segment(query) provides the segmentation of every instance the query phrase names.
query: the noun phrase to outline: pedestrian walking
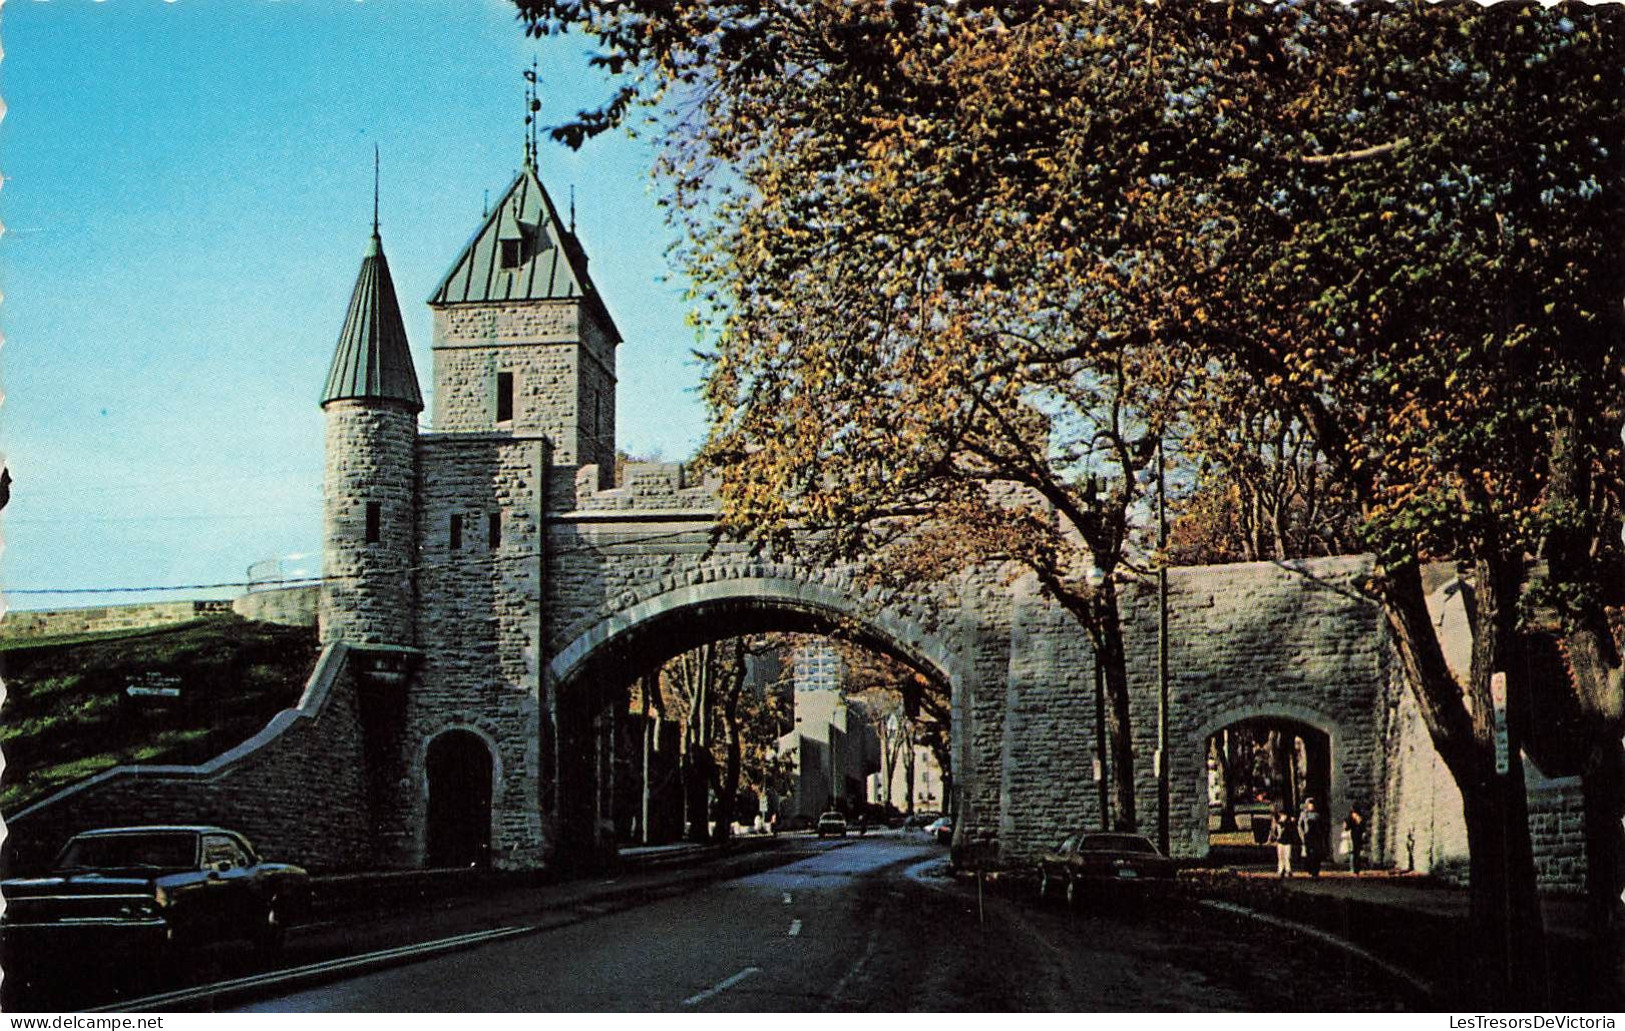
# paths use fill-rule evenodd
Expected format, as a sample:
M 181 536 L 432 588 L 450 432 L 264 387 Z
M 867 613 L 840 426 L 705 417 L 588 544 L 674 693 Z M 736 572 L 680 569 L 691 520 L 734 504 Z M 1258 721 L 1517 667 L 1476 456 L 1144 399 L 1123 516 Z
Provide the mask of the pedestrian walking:
M 1324 815 L 1319 811 L 1317 801 L 1313 798 L 1307 798 L 1298 819 L 1298 836 L 1301 843 L 1304 866 L 1311 877 L 1318 877 L 1328 851 L 1329 839 L 1328 829 Z
M 1292 855 L 1297 836 L 1296 825 L 1291 815 L 1281 805 L 1276 805 L 1273 810 L 1268 838 L 1268 843 L 1273 844 L 1276 850 L 1278 876 L 1282 878 L 1290 877 L 1292 873 Z
M 1350 873 L 1358 874 L 1360 867 L 1360 861 L 1366 834 L 1366 821 L 1358 806 L 1352 806 L 1343 824 L 1343 833 L 1346 846 Z

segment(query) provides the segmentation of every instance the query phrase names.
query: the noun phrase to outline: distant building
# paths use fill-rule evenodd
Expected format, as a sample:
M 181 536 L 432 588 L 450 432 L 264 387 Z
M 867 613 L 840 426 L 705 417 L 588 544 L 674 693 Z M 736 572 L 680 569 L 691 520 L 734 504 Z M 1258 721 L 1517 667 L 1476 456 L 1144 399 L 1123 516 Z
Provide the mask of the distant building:
M 931 810 L 940 811 L 945 807 L 945 792 L 941 767 L 933 750 L 922 745 L 914 745 L 912 772 L 908 760 L 908 754 L 900 751 L 892 771 L 890 801 L 899 811 L 908 812 L 911 797 L 913 811 Z M 868 777 L 868 801 L 879 804 L 886 802 L 884 771 L 877 771 Z M 909 790 L 911 771 L 913 791 L 911 796 Z
M 879 738 L 860 716 L 851 712 L 840 692 L 841 668 L 839 653 L 827 641 L 798 647 L 792 660 L 795 678 L 795 728 L 778 740 L 779 755 L 790 758 L 794 764 L 792 789 L 780 802 L 778 812 L 781 827 L 799 819 L 813 820 L 830 807 L 852 812 L 867 800 L 866 780 L 880 768 Z

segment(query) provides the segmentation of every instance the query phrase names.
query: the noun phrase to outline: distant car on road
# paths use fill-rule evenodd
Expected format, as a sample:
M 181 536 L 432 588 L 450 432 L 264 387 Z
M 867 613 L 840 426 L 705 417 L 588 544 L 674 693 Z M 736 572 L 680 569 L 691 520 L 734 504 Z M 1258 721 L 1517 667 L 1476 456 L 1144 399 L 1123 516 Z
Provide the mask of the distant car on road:
M 925 827 L 925 832 L 940 844 L 951 844 L 953 832 L 953 822 L 951 818 L 944 816 L 937 819 Z
M 837 811 L 830 811 L 822 814 L 819 818 L 817 824 L 817 833 L 820 838 L 829 835 L 845 836 L 847 832 L 847 822 L 845 816 Z
M 1087 893 L 1101 897 L 1133 890 L 1146 883 L 1170 881 L 1175 877 L 1175 862 L 1162 854 L 1148 838 L 1137 834 L 1078 832 L 1039 857 L 1039 894 L 1045 897 L 1060 888 L 1068 905 L 1074 905 Z
M 940 814 L 934 811 L 923 811 L 908 815 L 902 824 L 905 830 L 923 829 L 928 826 L 934 821 L 940 818 Z
M 138 947 L 153 955 L 168 948 L 239 939 L 270 950 L 281 946 L 289 919 L 302 915 L 309 902 L 309 878 L 301 867 L 262 860 L 243 835 L 213 826 L 144 826 L 86 831 L 71 839 L 56 859 L 48 876 L 9 879 L 0 884 L 7 906 L 0 920 L 8 960 L 56 949 Z

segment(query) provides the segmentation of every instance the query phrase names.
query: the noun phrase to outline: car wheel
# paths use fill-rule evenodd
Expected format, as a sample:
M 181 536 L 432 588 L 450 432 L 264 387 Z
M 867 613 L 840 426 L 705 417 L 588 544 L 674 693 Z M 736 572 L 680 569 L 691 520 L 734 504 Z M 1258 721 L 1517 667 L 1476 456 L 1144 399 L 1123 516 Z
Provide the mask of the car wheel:
M 1066 881 L 1064 897 L 1066 905 L 1070 908 L 1077 905 L 1079 894 L 1079 890 L 1075 879 L 1070 877 Z
M 265 951 L 276 951 L 282 949 L 286 936 L 286 910 L 282 897 L 274 894 L 268 901 L 255 937 L 256 946 Z

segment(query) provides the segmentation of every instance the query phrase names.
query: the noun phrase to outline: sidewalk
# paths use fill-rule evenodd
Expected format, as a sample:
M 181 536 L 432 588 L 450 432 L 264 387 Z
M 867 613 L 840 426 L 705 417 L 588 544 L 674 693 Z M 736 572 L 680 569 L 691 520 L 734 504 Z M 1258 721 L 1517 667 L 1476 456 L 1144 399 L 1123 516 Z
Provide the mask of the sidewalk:
M 1422 875 L 1376 871 L 1327 870 L 1313 878 L 1301 873 L 1282 880 L 1271 870 L 1221 868 L 1188 872 L 1188 883 L 1200 898 L 1223 902 L 1232 907 L 1314 929 L 1356 946 L 1434 986 L 1440 1003 L 1469 1001 L 1451 997 L 1461 978 L 1460 959 L 1470 946 L 1469 891 Z M 1546 895 L 1541 898 L 1554 1006 L 1615 1009 L 1625 1003 L 1625 985 L 1618 947 L 1600 947 L 1588 931 L 1585 899 L 1570 895 Z
M 1319 896 L 1357 898 L 1373 904 L 1466 920 L 1469 913 L 1469 894 L 1466 888 L 1445 884 L 1421 875 L 1380 871 L 1363 871 L 1356 875 L 1344 870 L 1325 870 L 1318 878 L 1299 874 L 1281 881 L 1272 873 L 1237 871 L 1238 876 L 1274 881 L 1289 890 Z M 1540 897 L 1546 934 L 1577 939 L 1587 938 L 1586 905 L 1583 896 L 1547 894 Z

